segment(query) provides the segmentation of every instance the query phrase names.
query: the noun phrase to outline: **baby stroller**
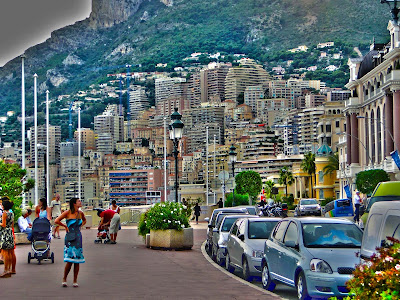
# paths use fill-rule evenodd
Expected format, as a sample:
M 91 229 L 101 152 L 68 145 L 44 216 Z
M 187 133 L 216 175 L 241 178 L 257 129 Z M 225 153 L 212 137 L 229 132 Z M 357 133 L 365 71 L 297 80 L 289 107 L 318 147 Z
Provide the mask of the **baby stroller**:
M 52 251 L 50 254 L 50 241 L 51 225 L 47 218 L 38 218 L 34 220 L 32 228 L 31 243 L 33 254 L 30 251 L 28 254 L 28 265 L 33 258 L 38 260 L 38 264 L 41 264 L 41 260 L 51 260 L 52 263 L 54 263 L 54 254 Z
M 104 244 L 107 244 L 111 242 L 109 234 L 109 226 L 101 226 L 103 227 L 98 229 L 97 237 L 94 241 L 95 244 L 102 243 L 104 239 Z M 97 208 L 98 214 L 100 214 L 104 209 Z

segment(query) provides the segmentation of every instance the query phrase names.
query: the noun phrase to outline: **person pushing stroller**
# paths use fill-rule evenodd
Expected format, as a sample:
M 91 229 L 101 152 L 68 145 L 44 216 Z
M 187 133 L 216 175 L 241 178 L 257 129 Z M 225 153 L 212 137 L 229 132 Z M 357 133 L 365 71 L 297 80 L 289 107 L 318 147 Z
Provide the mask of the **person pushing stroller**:
M 108 209 L 103 211 L 98 210 L 97 214 L 101 219 L 98 229 L 99 231 L 104 229 L 108 226 L 109 227 L 110 239 L 110 244 L 116 244 L 116 239 L 120 224 L 120 215 L 116 212 L 113 210 Z

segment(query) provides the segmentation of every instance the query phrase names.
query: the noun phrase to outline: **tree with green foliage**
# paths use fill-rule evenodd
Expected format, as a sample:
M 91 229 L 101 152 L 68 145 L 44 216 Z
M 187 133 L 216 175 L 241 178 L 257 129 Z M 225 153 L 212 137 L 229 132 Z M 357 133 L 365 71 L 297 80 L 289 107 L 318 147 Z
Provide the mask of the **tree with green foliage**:
M 304 158 L 301 164 L 301 168 L 310 176 L 311 184 L 311 196 L 313 199 L 313 184 L 312 177 L 315 176 L 316 169 L 315 160 L 315 154 L 310 152 L 309 152 L 304 155 Z
M 356 186 L 359 191 L 365 194 L 370 195 L 374 190 L 377 185 L 381 182 L 390 181 L 390 178 L 387 172 L 381 169 L 372 169 L 374 170 L 370 170 L 362 171 L 356 174 Z
M 264 187 L 265 196 L 269 198 L 271 198 L 271 196 L 272 188 L 273 188 L 275 184 L 273 180 L 269 180 L 265 182 Z
M 3 162 L 5 161 L 0 160 L 0 197 L 7 196 L 14 204 L 13 210 L 14 214 L 15 220 L 17 220 L 21 214 L 22 193 L 28 191 L 33 188 L 35 183 L 33 179 L 28 179 L 26 182 L 24 179 L 26 175 L 26 170 L 20 168 L 19 164 L 10 164 Z
M 328 175 L 332 174 L 336 171 L 339 170 L 339 155 L 337 151 L 336 153 L 332 154 L 329 156 L 328 157 L 328 163 L 323 169 L 324 175 Z
M 258 172 L 252 171 L 243 171 L 236 175 L 235 180 L 236 183 L 235 192 L 242 195 L 247 194 L 249 195 L 253 203 L 256 201 L 262 189 L 262 181 L 261 177 Z
M 278 183 L 281 184 L 285 185 L 285 192 L 286 198 L 288 195 L 288 184 L 289 186 L 292 185 L 294 183 L 294 179 L 293 174 L 289 169 L 287 166 L 285 166 L 279 170 L 279 176 Z

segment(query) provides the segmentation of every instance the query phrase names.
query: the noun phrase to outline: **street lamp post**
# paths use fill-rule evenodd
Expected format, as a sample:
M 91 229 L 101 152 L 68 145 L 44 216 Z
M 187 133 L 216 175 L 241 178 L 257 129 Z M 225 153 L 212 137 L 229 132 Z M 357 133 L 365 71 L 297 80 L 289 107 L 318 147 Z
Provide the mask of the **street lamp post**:
M 179 141 L 182 137 L 184 124 L 181 120 L 182 116 L 183 115 L 179 114 L 179 113 L 177 108 L 175 108 L 175 112 L 171 114 L 171 119 L 172 123 L 170 125 L 170 139 L 173 141 L 174 149 L 173 153 L 175 158 L 175 202 L 178 202 L 178 190 L 179 186 L 178 179 L 178 156 L 179 152 L 178 149 Z
M 385 3 L 389 5 L 390 10 L 392 14 L 393 21 L 397 24 L 398 22 L 398 15 L 400 11 L 400 10 L 397 6 L 397 4 L 398 0 L 380 0 L 380 1 L 382 4 Z M 393 3 L 393 7 L 389 4 L 392 3 Z
M 234 166 L 237 159 L 237 153 L 235 152 L 236 148 L 235 146 L 231 145 L 229 155 L 230 160 L 232 164 L 232 170 L 233 180 L 235 180 L 235 166 Z M 233 187 L 233 194 L 232 192 L 233 197 L 232 202 L 232 206 L 234 206 L 234 193 L 235 187 Z

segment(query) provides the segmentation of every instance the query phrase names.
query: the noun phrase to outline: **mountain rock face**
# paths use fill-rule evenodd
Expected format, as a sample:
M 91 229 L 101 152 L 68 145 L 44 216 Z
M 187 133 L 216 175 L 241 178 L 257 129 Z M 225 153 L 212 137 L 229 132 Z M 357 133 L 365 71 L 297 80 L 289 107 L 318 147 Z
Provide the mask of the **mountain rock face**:
M 143 0 L 92 0 L 92 11 L 89 18 L 89 25 L 93 28 L 108 28 L 125 21 L 135 13 L 136 13 Z
M 121 66 L 142 64 L 145 70 L 154 70 L 157 63 L 168 63 L 179 66 L 184 58 L 194 52 L 221 53 L 231 54 L 243 52 L 267 65 L 273 51 L 283 51 L 304 44 L 309 46 L 328 41 L 341 41 L 352 47 L 367 43 L 374 38 L 379 42 L 387 42 L 389 37 L 386 27 L 390 17 L 389 9 L 375 0 L 368 1 L 346 0 L 168 0 L 92 0 L 92 12 L 89 18 L 53 32 L 50 39 L 27 50 L 25 64 L 27 105 L 31 105 L 32 97 L 32 75 L 37 72 L 39 85 L 48 88 L 51 95 L 74 93 L 103 78 L 109 72 L 121 71 Z M 20 111 L 21 83 L 21 58 L 15 58 L 0 69 L 0 115 L 9 110 Z

